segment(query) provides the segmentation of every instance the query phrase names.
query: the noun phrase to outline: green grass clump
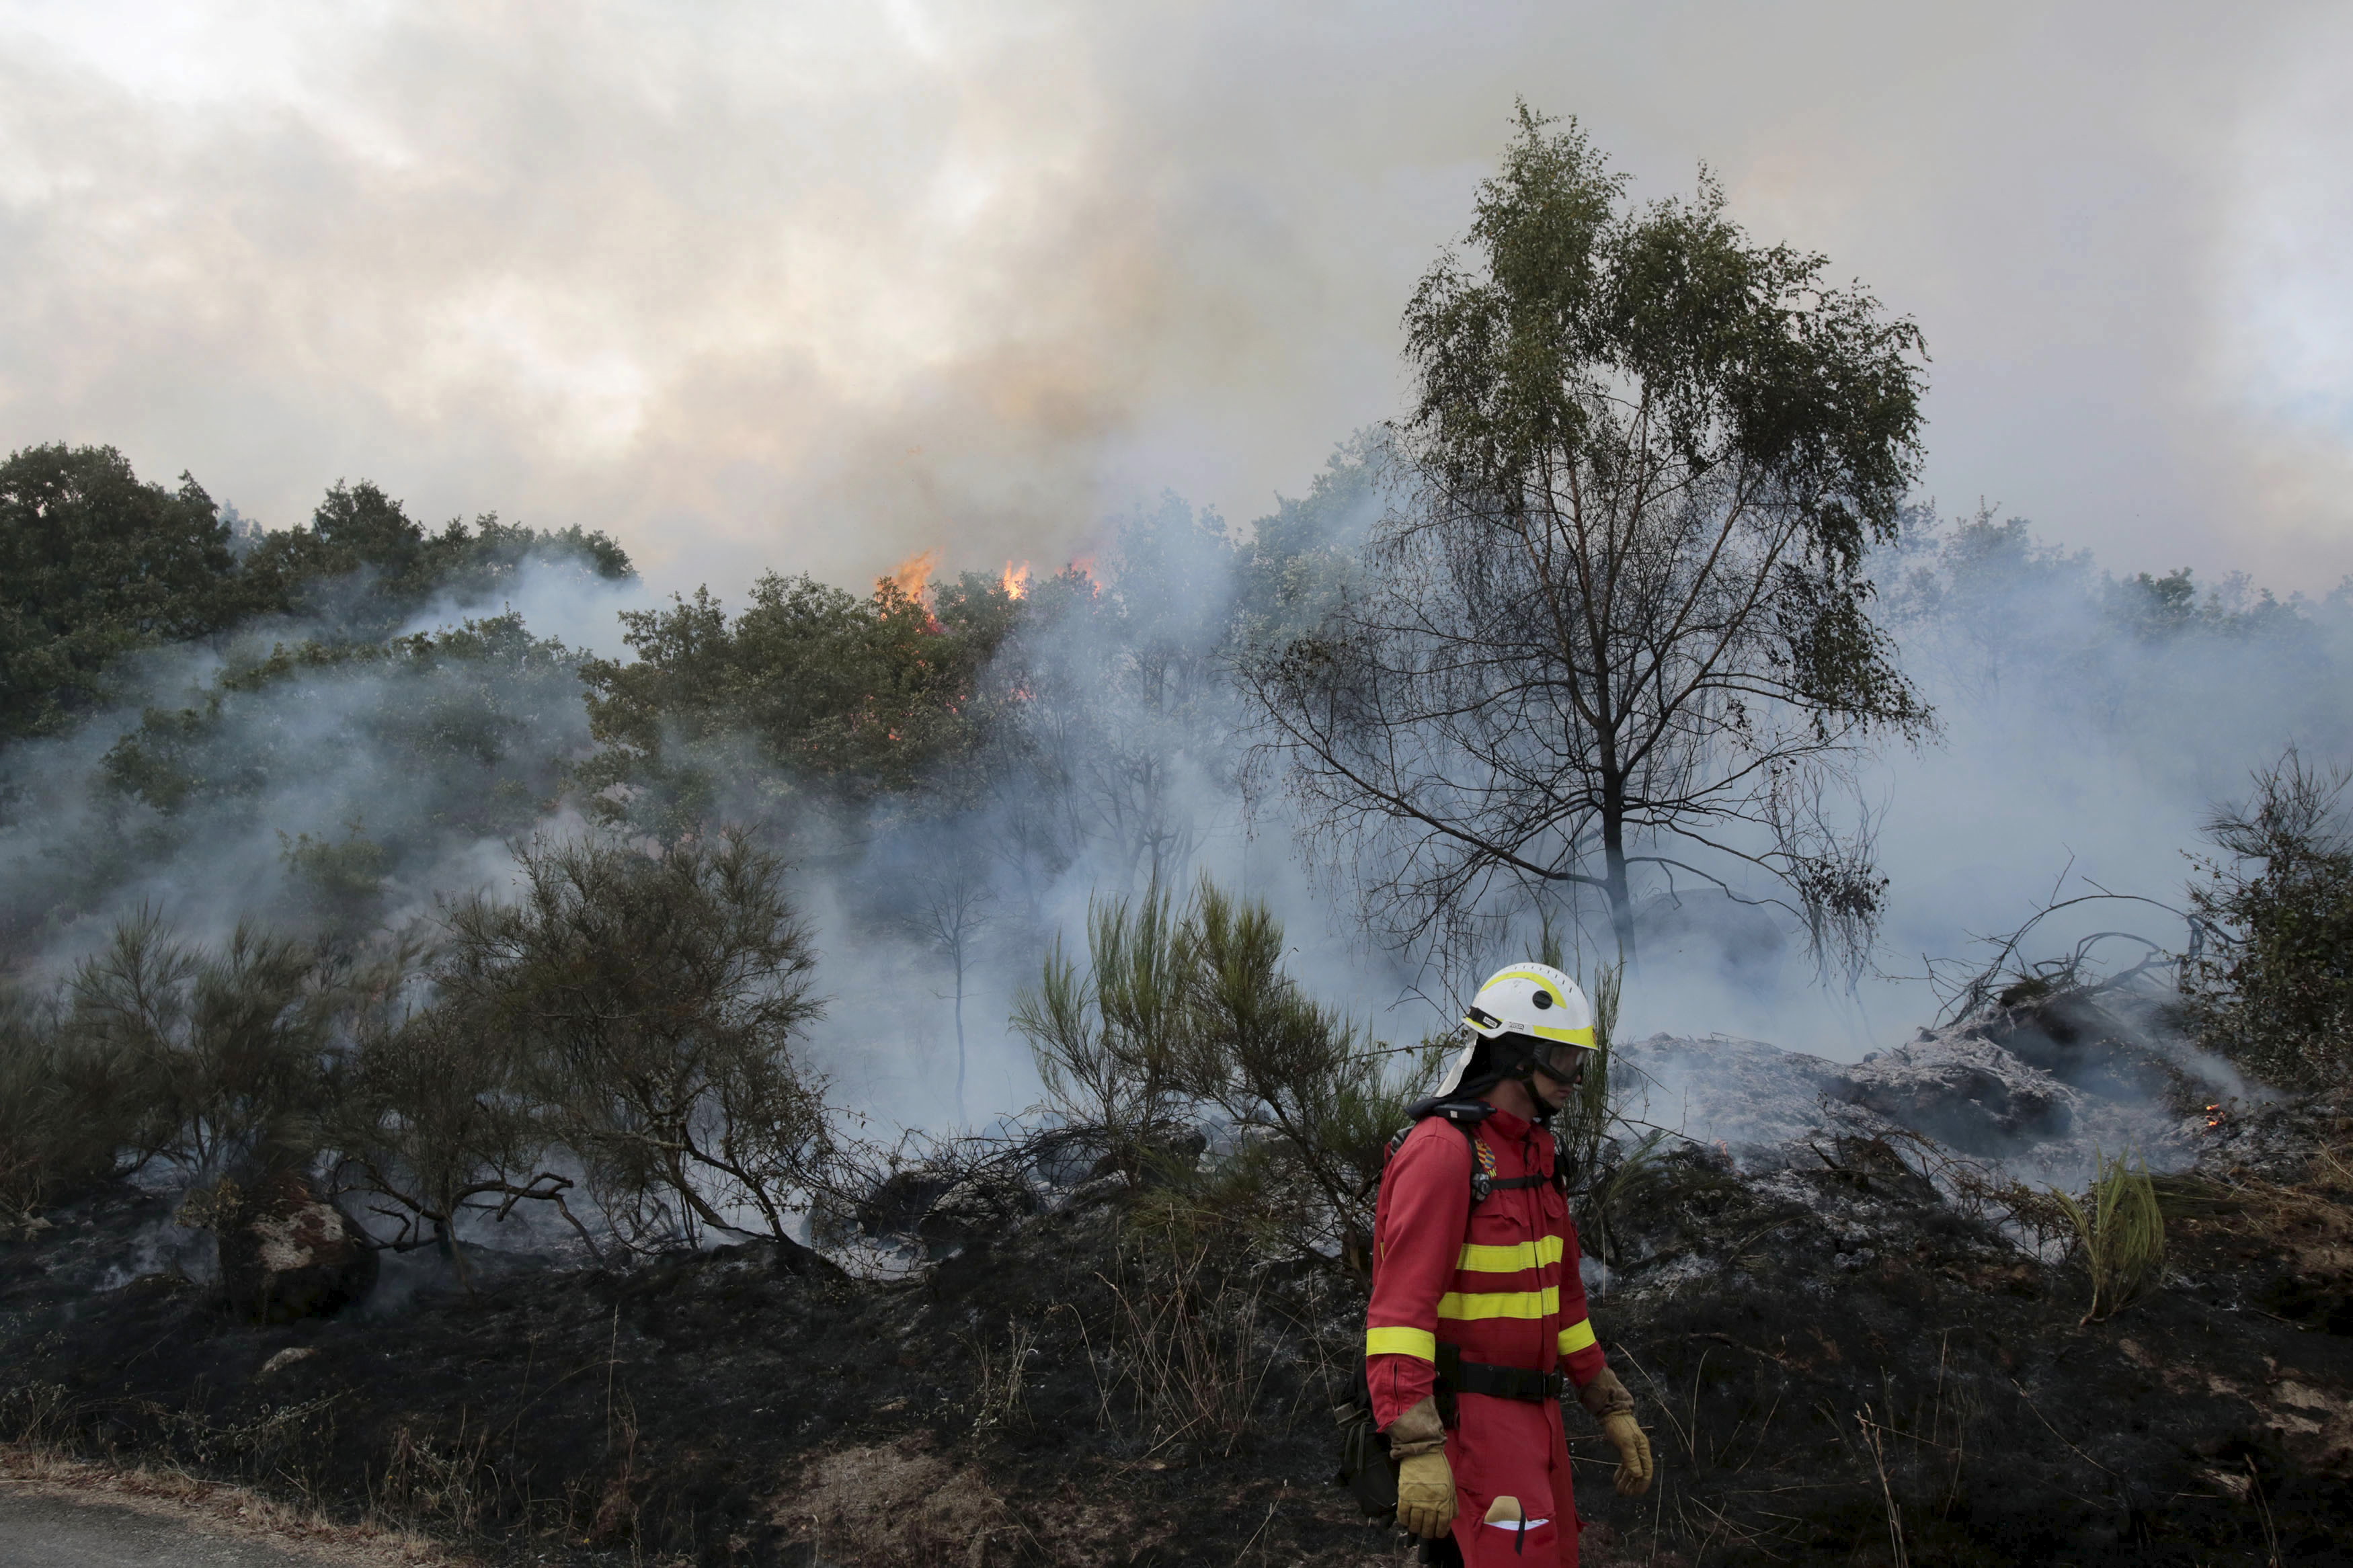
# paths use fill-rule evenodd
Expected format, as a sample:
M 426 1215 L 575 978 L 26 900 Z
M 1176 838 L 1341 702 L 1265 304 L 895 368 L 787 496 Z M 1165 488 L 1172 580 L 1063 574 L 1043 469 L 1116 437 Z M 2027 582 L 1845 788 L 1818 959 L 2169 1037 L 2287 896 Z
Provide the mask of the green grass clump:
M 2053 1189 L 2052 1194 L 2075 1232 L 2077 1254 L 2086 1265 L 2094 1294 L 2084 1323 L 2105 1321 L 2149 1293 L 2158 1282 L 2165 1256 L 2165 1226 L 2157 1189 L 2146 1164 L 2121 1154 L 2111 1161 L 2095 1151 L 2095 1175 L 2090 1188 L 2080 1199 Z

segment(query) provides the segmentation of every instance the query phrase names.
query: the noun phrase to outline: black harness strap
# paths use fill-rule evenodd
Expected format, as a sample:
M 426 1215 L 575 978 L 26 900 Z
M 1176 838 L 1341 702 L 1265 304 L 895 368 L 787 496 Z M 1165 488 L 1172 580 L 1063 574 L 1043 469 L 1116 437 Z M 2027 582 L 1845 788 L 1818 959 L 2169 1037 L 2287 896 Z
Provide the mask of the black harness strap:
M 1468 1143 L 1473 1160 L 1470 1185 L 1473 1207 L 1482 1203 L 1495 1191 L 1525 1189 L 1552 1184 L 1567 1194 L 1567 1166 L 1556 1135 L 1555 1173 L 1550 1177 L 1536 1174 L 1498 1179 L 1480 1166 L 1478 1126 L 1493 1114 L 1494 1107 L 1476 1099 L 1456 1100 L 1434 1099 L 1418 1102 L 1408 1110 L 1412 1121 L 1390 1140 L 1383 1162 L 1394 1157 L 1415 1125 L 1434 1115 L 1456 1126 Z

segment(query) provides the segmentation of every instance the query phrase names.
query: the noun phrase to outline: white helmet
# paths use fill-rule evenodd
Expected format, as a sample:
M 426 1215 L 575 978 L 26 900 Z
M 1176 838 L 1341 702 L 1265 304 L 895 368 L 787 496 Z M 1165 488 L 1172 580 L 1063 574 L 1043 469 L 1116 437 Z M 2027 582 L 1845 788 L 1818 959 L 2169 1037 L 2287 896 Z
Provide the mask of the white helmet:
M 1591 1051 L 1597 1048 L 1590 1003 L 1576 981 L 1560 970 L 1542 963 L 1524 963 L 1502 969 L 1488 978 L 1474 997 L 1463 1021 L 1473 1036 L 1451 1064 L 1438 1090 L 1442 1097 L 1459 1090 L 1480 1042 L 1507 1035 L 1528 1036 L 1539 1041 Z

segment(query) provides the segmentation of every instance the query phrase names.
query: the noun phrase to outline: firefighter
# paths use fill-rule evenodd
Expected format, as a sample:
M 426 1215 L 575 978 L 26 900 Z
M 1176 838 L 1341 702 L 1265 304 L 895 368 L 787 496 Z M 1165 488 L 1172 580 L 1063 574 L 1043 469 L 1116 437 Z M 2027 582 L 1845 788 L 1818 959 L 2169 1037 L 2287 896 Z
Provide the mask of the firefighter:
M 1464 1021 L 1472 1037 L 1388 1161 L 1378 1196 L 1366 1355 L 1375 1417 L 1398 1464 L 1398 1522 L 1430 1543 L 1424 1555 L 1443 1563 L 1458 1552 L 1466 1566 L 1577 1562 L 1577 1521 L 1559 1398 L 1570 1390 L 1619 1450 L 1618 1492 L 1639 1496 L 1653 1477 L 1650 1443 L 1633 1416 L 1631 1397 L 1609 1367 L 1588 1316 L 1577 1235 L 1556 1167 L 1556 1147 L 1546 1123 L 1573 1096 L 1595 1047 L 1590 1005 L 1573 979 L 1552 966 L 1523 963 L 1496 973 L 1479 990 Z

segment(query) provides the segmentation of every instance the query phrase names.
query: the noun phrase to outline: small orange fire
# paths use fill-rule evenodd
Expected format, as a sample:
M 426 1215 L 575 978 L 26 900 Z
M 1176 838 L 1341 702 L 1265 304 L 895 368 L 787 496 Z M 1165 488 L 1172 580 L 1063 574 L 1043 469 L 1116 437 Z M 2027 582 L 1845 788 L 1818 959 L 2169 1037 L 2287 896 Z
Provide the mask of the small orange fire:
M 930 604 L 929 582 L 935 570 L 942 552 L 937 547 L 920 552 L 899 563 L 885 580 L 903 594 Z
M 2225 1114 L 2221 1104 L 2210 1104 L 2203 1109 L 2207 1117 L 2206 1125 L 2209 1130 L 2216 1129 L 2221 1126 L 2225 1120 Z
M 1030 565 L 1027 561 L 1017 563 L 1008 561 L 1000 580 L 1000 587 L 1010 598 L 1017 599 L 1025 598 L 1031 573 Z

